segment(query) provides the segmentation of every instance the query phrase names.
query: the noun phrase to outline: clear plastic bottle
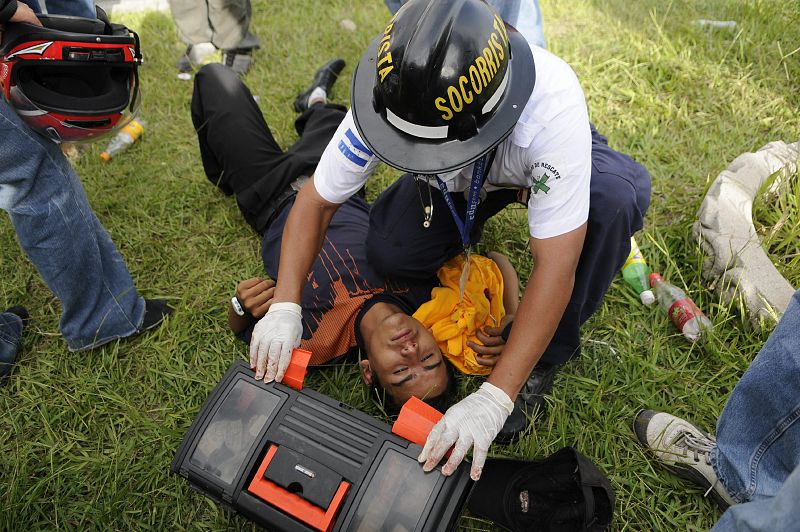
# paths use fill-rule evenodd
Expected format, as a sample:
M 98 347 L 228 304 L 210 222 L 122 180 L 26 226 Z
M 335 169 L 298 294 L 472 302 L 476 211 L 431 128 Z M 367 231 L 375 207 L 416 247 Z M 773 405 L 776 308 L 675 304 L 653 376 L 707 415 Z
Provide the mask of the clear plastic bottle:
M 659 273 L 653 272 L 649 277 L 650 283 L 660 304 L 667 312 L 670 319 L 690 342 L 695 342 L 706 332 L 710 331 L 712 327 L 711 321 L 706 317 L 695 303 L 686 295 L 684 291 L 664 280 Z
M 651 271 L 644 258 L 634 238 L 631 236 L 631 250 L 627 259 L 621 270 L 624 281 L 638 294 L 642 303 L 649 306 L 654 303 L 655 297 L 653 293 L 650 289 L 648 278 Z
M 144 129 L 145 123 L 143 119 L 133 119 L 119 131 L 115 137 L 110 141 L 108 146 L 105 151 L 101 153 L 101 157 L 104 161 L 108 161 L 118 154 L 126 149 L 142 136 Z

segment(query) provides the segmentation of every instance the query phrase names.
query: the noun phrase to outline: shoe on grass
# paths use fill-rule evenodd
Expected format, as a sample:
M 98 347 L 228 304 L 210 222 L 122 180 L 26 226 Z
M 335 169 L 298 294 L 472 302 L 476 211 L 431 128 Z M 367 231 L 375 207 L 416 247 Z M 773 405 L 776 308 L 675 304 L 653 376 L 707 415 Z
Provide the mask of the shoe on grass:
M 316 72 L 309 88 L 297 95 L 294 104 L 294 110 L 299 113 L 305 111 L 310 107 L 309 102 L 313 103 L 325 103 L 327 96 L 345 65 L 344 59 L 334 59 L 321 66 Z
M 230 68 L 240 76 L 244 76 L 250 69 L 253 59 L 253 48 L 235 48 L 237 49 L 223 50 L 223 63 Z
M 514 409 L 499 432 L 496 441 L 507 444 L 524 431 L 528 425 L 546 414 L 547 407 L 545 397 L 552 389 L 554 378 L 561 366 L 560 364 L 551 364 L 539 363 L 534 369 L 514 402 Z
M 714 437 L 685 420 L 667 413 L 650 410 L 641 410 L 635 417 L 633 427 L 637 439 L 641 445 L 649 449 L 663 466 L 674 474 L 695 484 L 706 490 L 705 496 L 710 496 L 723 511 L 735 503 L 718 477 L 711 464 L 711 453 L 716 445 Z
M 201 43 L 195 45 L 188 45 L 184 53 L 180 56 L 176 62 L 176 67 L 179 72 L 185 74 L 190 73 L 195 69 L 209 62 L 217 51 L 216 47 L 211 42 Z
M 145 299 L 145 312 L 142 324 L 139 326 L 138 330 L 135 334 L 137 335 L 155 328 L 159 326 L 167 316 L 171 315 L 175 310 L 167 304 L 166 300 L 160 299 Z
M 3 348 L 0 352 L 0 386 L 6 384 L 16 361 L 17 354 L 21 340 L 21 336 L 30 320 L 29 314 L 26 308 L 21 306 L 13 306 L 2 313 L 12 314 L 19 318 L 19 324 L 12 323 L 7 325 L 15 328 L 19 327 L 19 331 L 9 331 L 2 336 L 6 339 L 3 344 Z M 16 345 L 7 346 L 6 343 L 10 338 L 16 339 Z

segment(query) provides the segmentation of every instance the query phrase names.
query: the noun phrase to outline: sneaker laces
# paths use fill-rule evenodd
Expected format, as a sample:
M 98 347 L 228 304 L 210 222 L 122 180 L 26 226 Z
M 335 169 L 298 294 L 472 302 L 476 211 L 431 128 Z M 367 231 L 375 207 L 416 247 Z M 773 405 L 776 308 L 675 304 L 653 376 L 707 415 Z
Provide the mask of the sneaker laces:
M 708 438 L 699 438 L 690 432 L 682 432 L 682 437 L 674 444 L 679 448 L 683 450 L 683 456 L 688 456 L 691 452 L 695 462 L 700 462 L 700 455 L 703 455 L 707 465 L 711 465 L 711 452 L 715 445 L 715 441 Z

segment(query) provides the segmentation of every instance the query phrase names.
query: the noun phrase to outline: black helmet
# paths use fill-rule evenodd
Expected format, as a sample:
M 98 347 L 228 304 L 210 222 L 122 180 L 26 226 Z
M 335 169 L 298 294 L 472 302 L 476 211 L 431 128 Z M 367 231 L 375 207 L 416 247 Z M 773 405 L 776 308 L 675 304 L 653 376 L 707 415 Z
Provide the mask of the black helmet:
M 69 16 L 39 15 L 41 26 L 24 23 L 7 23 L 0 44 L 0 89 L 3 97 L 31 128 L 57 142 L 87 140 L 116 131 L 135 115 L 139 99 L 138 66 L 142 62 L 138 36 L 123 25 L 110 23 L 105 13 L 98 6 L 96 19 Z M 131 113 L 123 113 L 127 107 Z
M 351 88 L 351 104 L 356 126 L 366 144 L 382 160 L 392 166 L 409 172 L 423 174 L 439 173 L 462 168 L 489 151 L 507 137 L 513 129 L 531 94 L 535 79 L 535 68 L 528 42 L 515 30 L 507 26 L 492 8 L 482 0 L 411 0 L 396 13 L 382 34 L 373 40 L 357 66 Z

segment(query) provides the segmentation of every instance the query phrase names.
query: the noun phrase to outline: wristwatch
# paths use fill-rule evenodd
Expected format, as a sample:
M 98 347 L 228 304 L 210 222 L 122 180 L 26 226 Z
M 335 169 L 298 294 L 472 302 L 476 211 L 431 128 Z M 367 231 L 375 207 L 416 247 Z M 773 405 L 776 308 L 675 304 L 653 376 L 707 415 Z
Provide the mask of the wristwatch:
M 235 313 L 239 316 L 244 316 L 246 312 L 240 302 L 237 296 L 235 294 L 231 299 L 231 304 Z

